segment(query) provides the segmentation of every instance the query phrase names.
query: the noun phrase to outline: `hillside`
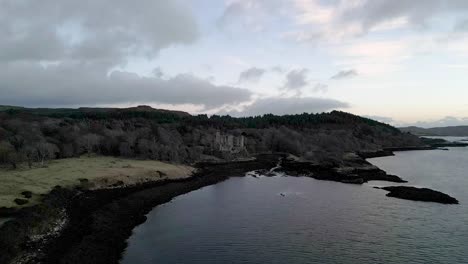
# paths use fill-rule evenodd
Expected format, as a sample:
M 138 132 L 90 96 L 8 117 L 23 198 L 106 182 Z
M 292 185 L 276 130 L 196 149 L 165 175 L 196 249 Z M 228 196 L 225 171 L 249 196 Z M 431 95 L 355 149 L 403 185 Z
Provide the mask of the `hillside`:
M 176 111 L 161 109 L 155 109 L 148 106 L 142 105 L 136 107 L 124 108 L 99 108 L 95 107 L 65 108 L 29 108 L 13 106 L 0 105 L 0 112 L 4 112 L 16 114 L 28 114 L 42 116 L 61 118 L 91 118 L 95 119 L 104 118 L 118 118 L 133 117 L 137 115 L 156 118 L 159 116 L 164 116 L 187 117 L 191 115 L 181 111 Z
M 455 126 L 445 127 L 427 128 L 423 128 L 417 127 L 411 126 L 413 127 L 406 127 L 398 128 L 402 131 L 411 133 L 415 135 L 426 136 L 468 136 L 468 126 Z
M 329 113 L 290 115 L 281 116 L 269 115 L 241 118 L 226 116 L 192 116 L 186 113 L 153 109 L 149 107 L 139 107 L 123 109 L 82 108 L 78 109 L 34 109 L 16 108 L 0 111 L 0 166 L 16 168 L 19 164 L 42 165 L 50 159 L 70 158 L 93 153 L 100 155 L 139 159 L 147 159 L 189 164 L 200 161 L 221 159 L 229 160 L 251 156 L 260 153 L 283 152 L 292 154 L 314 162 L 340 162 L 346 152 L 373 151 L 388 147 L 417 146 L 422 144 L 419 138 L 403 133 L 389 125 L 343 112 L 335 111 Z

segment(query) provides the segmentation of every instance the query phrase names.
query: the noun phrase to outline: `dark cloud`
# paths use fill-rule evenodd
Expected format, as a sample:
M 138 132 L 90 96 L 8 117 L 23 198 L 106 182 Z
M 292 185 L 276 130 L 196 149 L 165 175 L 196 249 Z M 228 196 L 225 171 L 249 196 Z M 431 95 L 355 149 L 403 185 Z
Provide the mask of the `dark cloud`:
M 337 80 L 345 79 L 354 77 L 358 75 L 357 71 L 353 69 L 349 70 L 343 70 L 332 76 L 330 79 Z
M 268 98 L 260 99 L 240 112 L 230 112 L 229 114 L 236 116 L 247 116 L 267 114 L 271 113 L 278 115 L 288 114 L 313 113 L 324 112 L 336 109 L 348 108 L 349 104 L 337 100 L 324 98 L 304 97 L 303 98 L 299 97 L 284 98 L 280 97 L 272 97 Z
M 108 76 L 103 68 L 98 65 L 82 63 L 64 63 L 44 67 L 38 64 L 24 63 L 13 63 L 8 65 L 0 64 L 0 104 L 8 104 L 28 106 L 56 106 L 79 105 L 91 105 L 125 103 L 149 103 L 188 104 L 203 105 L 208 108 L 218 107 L 227 104 L 233 104 L 248 101 L 252 95 L 249 90 L 226 86 L 218 86 L 204 80 L 188 74 L 180 74 L 171 78 L 162 79 L 155 77 L 142 77 L 134 73 L 115 71 Z
M 14 0 L 3 0 L 0 10 L 0 32 L 2 36 L 0 43 L 0 60 L 6 61 L 27 60 L 39 60 L 54 61 L 67 59 L 80 60 L 105 60 L 111 63 L 121 62 L 129 55 L 154 55 L 161 49 L 174 44 L 181 44 L 192 43 L 198 36 L 196 21 L 188 9 L 176 1 L 166 0 L 155 1 L 145 0 L 136 3 L 124 0 L 83 1 L 65 0 L 60 1 L 46 0 L 37 1 L 31 0 L 18 1 Z
M 251 91 L 228 86 L 220 86 L 188 74 L 180 74 L 170 78 L 163 76 L 163 70 L 156 68 L 152 77 L 141 77 L 134 73 L 111 70 L 124 65 L 129 58 L 136 57 L 142 58 L 157 55 L 160 50 L 173 45 L 190 44 L 198 39 L 198 29 L 196 21 L 189 8 L 180 1 L 174 0 L 145 0 L 134 2 L 123 0 L 84 1 L 64 0 L 60 1 L 46 0 L 3 0 L 0 6 L 0 103 L 30 106 L 56 106 L 140 103 L 189 104 L 203 105 L 208 108 L 248 101 L 251 95 Z
M 240 73 L 239 78 L 239 83 L 246 82 L 258 82 L 261 78 L 266 72 L 266 70 L 264 69 L 253 67 L 254 68 L 250 68 Z
M 286 76 L 286 80 L 284 86 L 285 89 L 290 90 L 294 90 L 299 91 L 310 83 L 308 82 L 307 78 L 308 70 L 304 68 L 302 69 L 296 69 L 289 72 Z

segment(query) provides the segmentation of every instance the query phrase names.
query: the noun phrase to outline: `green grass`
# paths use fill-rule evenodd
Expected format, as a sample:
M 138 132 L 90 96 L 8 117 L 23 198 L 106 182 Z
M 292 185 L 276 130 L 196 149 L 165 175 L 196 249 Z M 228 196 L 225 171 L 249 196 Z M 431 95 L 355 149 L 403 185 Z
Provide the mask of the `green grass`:
M 13 202 L 17 198 L 23 198 L 20 192 L 27 191 L 32 191 L 33 196 L 25 206 L 29 206 L 38 203 L 42 194 L 48 193 L 54 186 L 71 187 L 80 185 L 80 179 L 85 179 L 89 180 L 88 186 L 93 189 L 106 188 L 120 181 L 128 185 L 139 183 L 151 180 L 158 180 L 168 178 L 178 178 L 189 177 L 194 169 L 187 166 L 169 164 L 157 161 L 148 161 L 132 160 L 109 157 L 99 157 L 86 157 L 56 160 L 49 162 L 46 168 L 22 168 L 15 170 L 0 169 L 0 207 L 19 207 Z M 159 172 L 164 173 L 162 178 Z

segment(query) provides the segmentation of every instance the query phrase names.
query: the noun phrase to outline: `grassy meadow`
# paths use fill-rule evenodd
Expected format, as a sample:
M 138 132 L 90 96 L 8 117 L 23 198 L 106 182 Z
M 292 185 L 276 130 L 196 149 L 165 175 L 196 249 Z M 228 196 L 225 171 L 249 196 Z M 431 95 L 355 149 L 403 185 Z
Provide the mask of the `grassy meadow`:
M 188 166 L 170 164 L 157 161 L 143 160 L 133 160 L 102 156 L 87 157 L 74 158 L 50 161 L 45 168 L 30 168 L 22 167 L 16 170 L 6 169 L 0 169 L 0 207 L 18 207 L 14 200 L 18 198 L 24 199 L 22 192 L 29 191 L 34 193 L 25 206 L 29 206 L 37 203 L 40 199 L 40 195 L 48 193 L 54 186 L 71 187 L 79 185 L 83 182 L 91 189 L 96 189 L 109 187 L 115 184 L 131 185 L 152 180 L 172 179 L 189 177 L 194 169 Z

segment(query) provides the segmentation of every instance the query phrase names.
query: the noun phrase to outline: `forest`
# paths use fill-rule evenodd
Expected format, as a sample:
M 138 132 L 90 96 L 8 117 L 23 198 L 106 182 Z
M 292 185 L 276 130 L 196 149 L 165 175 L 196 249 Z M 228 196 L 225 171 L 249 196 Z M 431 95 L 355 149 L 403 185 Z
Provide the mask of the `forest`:
M 14 169 L 20 166 L 47 166 L 47 160 L 75 157 L 83 155 L 98 155 L 167 161 L 175 163 L 189 164 L 208 159 L 231 159 L 250 156 L 259 153 L 284 152 L 299 156 L 311 161 L 322 162 L 326 161 L 339 162 L 344 153 L 368 150 L 377 150 L 383 147 L 417 146 L 421 144 L 419 138 L 403 132 L 387 124 L 339 111 L 333 111 L 329 113 L 306 113 L 295 115 L 278 116 L 270 114 L 251 117 L 212 116 L 202 115 L 193 116 L 185 112 L 154 109 L 147 106 L 121 109 L 115 108 L 40 109 L 0 106 L 0 166 Z M 222 152 L 217 149 L 214 142 L 216 132 L 245 137 L 245 151 L 235 154 Z

